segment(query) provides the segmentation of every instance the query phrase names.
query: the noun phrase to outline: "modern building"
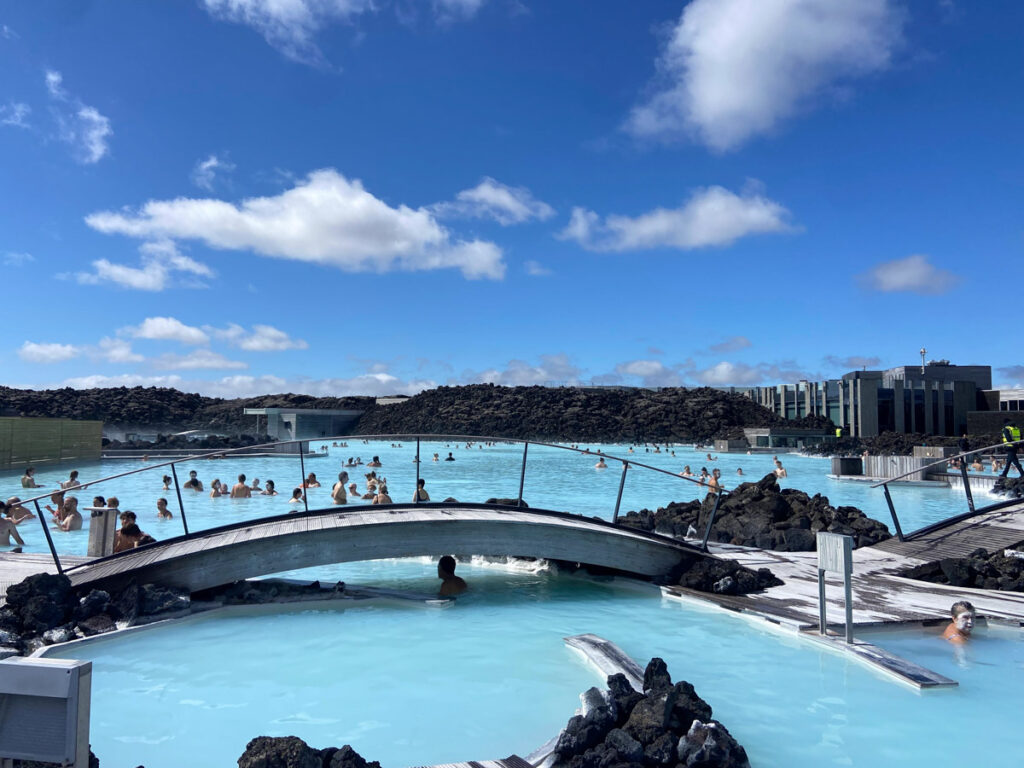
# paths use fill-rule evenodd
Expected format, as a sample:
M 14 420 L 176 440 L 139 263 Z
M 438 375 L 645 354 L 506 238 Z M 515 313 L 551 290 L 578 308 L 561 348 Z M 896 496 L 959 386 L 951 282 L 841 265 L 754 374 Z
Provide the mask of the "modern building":
M 256 416 L 256 434 L 266 434 L 278 441 L 315 439 L 349 433 L 362 414 L 363 410 L 352 410 L 285 408 L 245 408 L 243 414 Z
M 987 408 L 983 393 L 991 388 L 991 366 L 958 366 L 942 359 L 915 366 L 902 366 L 884 370 L 851 371 L 840 378 L 818 382 L 801 381 L 794 384 L 751 388 L 748 396 L 784 418 L 797 419 L 812 415 L 826 416 L 849 436 L 872 437 L 886 431 L 948 435 L 960 434 L 967 429 L 967 413 Z

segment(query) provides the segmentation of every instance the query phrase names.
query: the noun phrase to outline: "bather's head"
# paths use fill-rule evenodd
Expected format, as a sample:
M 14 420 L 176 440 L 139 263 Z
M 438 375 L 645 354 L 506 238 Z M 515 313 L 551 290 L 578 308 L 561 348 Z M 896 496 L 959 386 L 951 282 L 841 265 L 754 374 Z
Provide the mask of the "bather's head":
M 972 631 L 976 614 L 974 606 L 969 601 L 958 601 L 951 606 L 951 615 L 953 622 L 961 633 L 968 634 Z
M 440 558 L 438 562 L 438 576 L 443 579 L 454 575 L 456 564 L 455 558 L 449 555 L 445 555 Z

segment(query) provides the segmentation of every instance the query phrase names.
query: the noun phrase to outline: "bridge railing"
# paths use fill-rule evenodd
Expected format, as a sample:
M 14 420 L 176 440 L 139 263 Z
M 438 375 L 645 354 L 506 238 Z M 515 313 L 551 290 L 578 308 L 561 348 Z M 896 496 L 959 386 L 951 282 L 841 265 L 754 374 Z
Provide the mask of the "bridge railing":
M 543 441 L 489 436 L 415 433 L 394 434 L 341 435 L 271 442 L 235 448 L 209 450 L 178 457 L 134 469 L 79 483 L 73 487 L 50 490 L 37 496 L 26 498 L 20 503 L 34 505 L 50 552 L 59 573 L 65 572 L 39 502 L 57 494 L 72 493 L 142 473 L 169 470 L 173 483 L 184 539 L 196 534 L 190 530 L 177 467 L 185 463 L 232 456 L 247 457 L 260 450 L 295 446 L 302 480 L 300 487 L 305 491 L 307 454 L 305 447 L 309 442 L 352 441 L 415 442 L 416 483 L 413 503 L 419 503 L 419 488 L 422 442 L 491 443 L 521 444 L 523 448 L 516 505 L 522 508 L 527 472 L 527 460 L 531 445 L 567 451 L 621 465 L 621 473 L 612 518 L 617 524 L 628 473 L 631 468 L 643 469 L 703 488 L 714 494 L 713 505 L 699 546 L 706 551 L 721 500 L 729 494 L 719 483 L 717 490 L 698 478 L 683 475 L 637 460 L 631 455 L 619 456 L 600 450 L 593 450 Z M 334 512 L 355 511 L 370 505 L 362 504 L 332 505 L 328 507 Z M 308 494 L 302 492 L 303 511 L 309 513 Z
M 1019 501 L 1015 499 L 1004 500 L 980 507 L 976 507 L 970 484 L 970 475 L 967 469 L 967 457 L 994 452 L 1008 445 L 1023 445 L 1024 440 L 1005 443 L 998 443 L 943 458 L 899 475 L 871 485 L 872 488 L 882 487 L 889 510 L 892 517 L 897 536 L 900 541 L 908 541 L 980 514 L 1007 506 Z M 896 483 L 912 475 L 924 474 L 930 469 L 937 467 L 947 468 L 953 462 L 958 463 L 967 501 L 968 510 L 963 513 L 951 516 L 942 520 L 922 527 L 907 534 L 903 533 L 889 488 L 890 483 Z M 1009 470 L 1008 463 L 1003 474 Z

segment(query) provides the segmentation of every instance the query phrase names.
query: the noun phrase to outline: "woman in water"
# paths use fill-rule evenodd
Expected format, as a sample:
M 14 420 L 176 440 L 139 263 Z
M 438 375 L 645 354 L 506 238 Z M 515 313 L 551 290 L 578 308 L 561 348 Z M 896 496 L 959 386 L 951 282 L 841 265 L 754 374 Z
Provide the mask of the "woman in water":
M 303 503 L 303 491 L 301 487 L 296 487 L 293 491 L 292 495 L 288 503 L 293 504 L 299 504 Z
M 267 480 L 265 484 L 265 488 L 259 495 L 265 495 L 272 496 L 277 495 L 275 488 L 274 480 Z
M 393 503 L 391 498 L 388 494 L 388 490 L 386 485 L 382 483 L 379 487 L 377 495 L 373 498 L 372 505 L 378 505 L 389 504 Z
M 226 495 L 225 490 L 226 490 L 221 484 L 220 480 L 215 478 L 211 484 L 211 488 L 210 497 L 215 498 Z

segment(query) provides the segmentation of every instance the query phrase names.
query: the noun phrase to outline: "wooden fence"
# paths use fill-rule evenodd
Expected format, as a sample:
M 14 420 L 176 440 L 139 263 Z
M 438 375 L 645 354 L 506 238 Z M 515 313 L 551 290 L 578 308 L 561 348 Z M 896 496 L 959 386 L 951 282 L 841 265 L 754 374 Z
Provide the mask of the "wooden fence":
M 97 460 L 101 457 L 102 421 L 53 418 L 0 417 L 0 469 L 15 468 L 36 464 L 78 460 Z

